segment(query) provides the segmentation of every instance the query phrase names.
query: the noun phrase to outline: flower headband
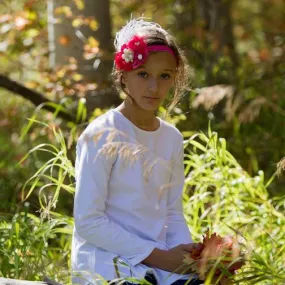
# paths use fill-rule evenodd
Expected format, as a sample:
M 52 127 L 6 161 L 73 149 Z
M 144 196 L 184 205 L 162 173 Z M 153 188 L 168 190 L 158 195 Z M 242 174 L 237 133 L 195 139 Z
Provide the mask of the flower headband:
M 122 70 L 129 71 L 137 68 L 144 63 L 147 59 L 148 55 L 152 52 L 159 52 L 161 51 L 168 52 L 174 56 L 178 60 L 171 48 L 165 45 L 156 45 L 148 46 L 145 41 L 143 37 L 135 35 L 127 44 L 122 45 L 121 50 L 115 54 L 115 61 L 117 69 Z

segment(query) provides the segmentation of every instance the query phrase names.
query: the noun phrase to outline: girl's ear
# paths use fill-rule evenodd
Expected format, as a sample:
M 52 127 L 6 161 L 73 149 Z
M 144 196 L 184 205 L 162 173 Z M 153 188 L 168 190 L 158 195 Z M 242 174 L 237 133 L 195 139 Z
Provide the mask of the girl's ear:
M 126 77 L 124 71 L 122 74 L 121 81 L 125 86 L 126 84 Z
M 120 80 L 121 88 L 125 93 L 127 89 L 126 85 L 126 81 L 127 82 L 125 73 L 123 72 L 120 76 Z

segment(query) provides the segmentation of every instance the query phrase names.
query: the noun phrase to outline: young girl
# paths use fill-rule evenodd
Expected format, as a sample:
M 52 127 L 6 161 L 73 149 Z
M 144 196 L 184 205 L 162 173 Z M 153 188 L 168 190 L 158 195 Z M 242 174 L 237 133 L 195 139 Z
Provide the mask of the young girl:
M 115 41 L 116 52 L 114 72 L 115 84 L 128 95 L 123 103 L 91 122 L 78 140 L 76 164 L 76 189 L 74 205 L 74 219 L 75 223 L 72 248 L 72 266 L 74 273 L 73 284 L 103 284 L 98 275 L 109 281 L 122 277 L 144 278 L 152 284 L 166 285 L 175 284 L 185 284 L 191 276 L 183 273 L 183 261 L 185 254 L 190 252 L 194 246 L 182 212 L 182 194 L 184 182 L 183 151 L 183 139 L 181 133 L 173 126 L 156 116 L 156 111 L 165 99 L 170 90 L 174 89 L 174 96 L 170 109 L 174 107 L 188 83 L 187 62 L 172 36 L 157 24 L 140 18 L 132 20 L 117 33 Z M 192 279 L 191 284 L 202 284 L 199 280 Z M 126 282 L 123 284 L 136 284 Z

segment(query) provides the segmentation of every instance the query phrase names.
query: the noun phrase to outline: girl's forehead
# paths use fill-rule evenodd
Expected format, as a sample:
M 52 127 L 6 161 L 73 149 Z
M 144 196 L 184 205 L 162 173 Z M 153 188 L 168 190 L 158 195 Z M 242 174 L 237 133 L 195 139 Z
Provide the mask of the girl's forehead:
M 145 69 L 162 70 L 166 70 L 173 71 L 173 73 L 176 69 L 176 60 L 173 55 L 172 55 L 167 52 L 158 52 L 156 53 L 151 53 L 148 57 L 145 63 L 137 68 L 136 70 L 141 69 Z

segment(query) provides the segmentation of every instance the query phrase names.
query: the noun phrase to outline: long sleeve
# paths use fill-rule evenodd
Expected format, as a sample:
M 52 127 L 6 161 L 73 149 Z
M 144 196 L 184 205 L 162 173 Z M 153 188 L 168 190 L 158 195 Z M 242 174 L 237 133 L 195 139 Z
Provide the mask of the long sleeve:
M 167 243 L 171 248 L 176 246 L 180 244 L 193 243 L 192 238 L 183 214 L 183 191 L 185 179 L 184 172 L 183 152 L 184 154 L 183 145 L 183 140 L 181 136 L 181 141 L 179 145 L 179 152 L 177 156 L 175 156 L 173 165 L 172 172 L 170 187 L 168 194 L 168 199 L 167 222 L 166 224 L 167 228 L 166 239 Z
M 139 263 L 143 260 L 152 252 L 155 247 L 155 243 L 141 238 L 136 235 L 129 232 L 119 225 L 111 220 L 105 213 L 106 201 L 108 197 L 108 183 L 115 158 L 111 156 L 107 157 L 99 151 L 105 141 L 102 139 L 95 143 L 91 138 L 87 140 L 82 140 L 77 145 L 76 172 L 76 190 L 74 204 L 74 213 L 75 227 L 78 235 L 90 243 L 101 249 L 126 257 L 131 264 L 135 265 Z

